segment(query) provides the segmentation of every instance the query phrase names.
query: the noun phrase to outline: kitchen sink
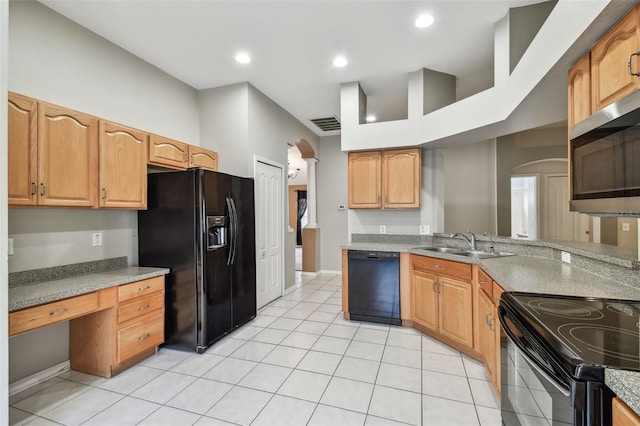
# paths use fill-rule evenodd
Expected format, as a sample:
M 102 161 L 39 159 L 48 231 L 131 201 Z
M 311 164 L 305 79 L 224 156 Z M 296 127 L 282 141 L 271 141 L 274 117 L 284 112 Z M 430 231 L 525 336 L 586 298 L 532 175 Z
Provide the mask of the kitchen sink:
M 516 255 L 512 253 L 500 252 L 489 252 L 478 250 L 466 250 L 455 253 L 453 253 L 457 255 L 471 257 L 483 259 L 486 258 L 493 258 L 509 256 L 513 256 Z
M 463 251 L 464 250 L 459 248 L 453 247 L 437 246 L 433 246 L 431 247 L 418 247 L 418 249 L 422 249 L 423 250 L 436 252 L 443 253 L 457 254 Z
M 430 246 L 426 247 L 416 247 L 416 249 L 441 253 L 451 254 L 456 255 L 475 258 L 481 259 L 502 257 L 509 256 L 513 256 L 513 253 L 499 252 L 488 252 L 481 250 L 470 250 L 457 247 L 439 246 Z

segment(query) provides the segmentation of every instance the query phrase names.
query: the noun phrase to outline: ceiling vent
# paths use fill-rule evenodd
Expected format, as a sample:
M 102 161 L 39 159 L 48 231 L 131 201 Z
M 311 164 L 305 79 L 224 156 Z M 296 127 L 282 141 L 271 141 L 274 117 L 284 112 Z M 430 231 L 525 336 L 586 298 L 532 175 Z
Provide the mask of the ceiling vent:
M 310 120 L 323 131 L 331 131 L 340 130 L 341 126 L 339 120 L 334 115 L 333 117 L 319 118 Z

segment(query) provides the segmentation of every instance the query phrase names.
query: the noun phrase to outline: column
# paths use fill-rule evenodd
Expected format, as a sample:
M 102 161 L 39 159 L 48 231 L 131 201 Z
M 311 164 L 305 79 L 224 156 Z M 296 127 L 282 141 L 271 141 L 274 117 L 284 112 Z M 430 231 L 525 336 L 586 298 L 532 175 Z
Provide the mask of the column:
M 317 222 L 316 207 L 316 164 L 318 160 L 314 158 L 305 158 L 307 165 L 307 207 L 308 211 L 306 228 L 317 228 L 318 226 Z

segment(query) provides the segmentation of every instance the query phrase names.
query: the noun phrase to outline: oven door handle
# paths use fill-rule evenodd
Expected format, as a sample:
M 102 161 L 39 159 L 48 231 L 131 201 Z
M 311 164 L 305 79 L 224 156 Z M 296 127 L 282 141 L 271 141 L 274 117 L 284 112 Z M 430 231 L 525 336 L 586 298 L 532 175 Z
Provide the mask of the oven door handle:
M 526 352 L 518 348 L 518 350 L 523 358 L 529 365 L 533 369 L 543 377 L 547 381 L 553 385 L 556 389 L 566 397 L 570 397 L 571 391 L 560 384 L 552 377 L 541 368 L 530 358 Z

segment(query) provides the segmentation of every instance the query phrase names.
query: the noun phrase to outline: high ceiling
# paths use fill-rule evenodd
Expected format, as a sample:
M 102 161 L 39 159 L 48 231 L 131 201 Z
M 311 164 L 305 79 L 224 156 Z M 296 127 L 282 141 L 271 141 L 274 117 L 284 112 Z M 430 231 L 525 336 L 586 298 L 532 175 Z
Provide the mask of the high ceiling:
M 39 0 L 44 4 L 159 68 L 196 89 L 204 89 L 248 81 L 320 136 L 334 135 L 338 132 L 323 132 L 308 120 L 323 117 L 340 116 L 340 83 L 359 81 L 368 96 L 368 111 L 383 121 L 406 117 L 407 73 L 426 68 L 469 79 L 479 76 L 491 76 L 493 65 L 493 36 L 495 23 L 506 15 L 507 9 L 539 2 L 528 0 L 367 1 L 293 0 L 289 1 L 143 0 Z M 420 30 L 413 25 L 416 16 L 429 12 L 436 19 L 432 26 Z M 241 50 L 253 58 L 250 64 L 239 64 L 233 58 Z M 349 63 L 343 68 L 335 68 L 331 63 L 336 55 L 344 55 Z

